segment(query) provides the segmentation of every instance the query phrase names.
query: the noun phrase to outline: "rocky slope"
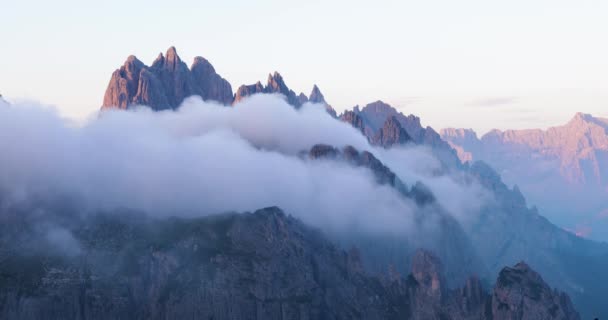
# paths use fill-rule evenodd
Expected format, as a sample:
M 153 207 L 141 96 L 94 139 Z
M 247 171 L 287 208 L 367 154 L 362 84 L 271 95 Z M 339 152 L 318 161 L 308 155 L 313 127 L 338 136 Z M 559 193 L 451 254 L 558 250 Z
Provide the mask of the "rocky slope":
M 442 129 L 442 136 L 453 145 L 461 149 L 460 156 L 462 160 L 483 160 L 497 169 L 508 183 L 519 185 L 530 201 L 536 205 L 553 221 L 579 235 L 605 241 L 608 228 L 608 203 L 604 200 L 608 193 L 608 119 L 597 118 L 590 115 L 578 113 L 567 124 L 543 130 L 538 129 L 526 130 L 491 131 L 480 138 L 471 130 L 461 129 Z
M 430 252 L 420 251 L 413 258 L 412 273 L 403 279 L 394 269 L 382 277 L 371 276 L 363 270 L 357 249 L 346 252 L 337 249 L 317 231 L 286 215 L 279 208 L 266 208 L 253 213 L 217 215 L 204 218 L 156 220 L 138 216 L 104 214 L 87 219 L 70 230 L 80 245 L 80 252 L 72 256 L 56 255 L 53 250 L 19 251 L 28 242 L 4 242 L 0 249 L 0 318 L 6 319 L 312 319 L 579 319 L 566 295 L 550 290 L 538 275 L 522 264 L 503 270 L 492 293 L 486 293 L 478 281 L 472 277 L 463 289 L 449 290 L 445 285 L 441 263 Z M 3 241 L 27 238 L 26 231 L 18 232 L 13 230 L 8 238 L 4 232 Z
M 541 215 L 535 207 L 529 208 L 525 198 L 518 187 L 509 188 L 503 181 L 500 175 L 484 162 L 477 161 L 463 166 L 451 166 L 452 174 L 459 176 L 463 184 L 477 182 L 490 192 L 495 200 L 487 203 L 478 211 L 475 223 L 466 226 L 465 231 L 474 247 L 475 251 L 489 270 L 489 274 L 497 274 L 502 266 L 514 264 L 524 259 L 542 273 L 549 282 L 570 294 L 573 298 L 576 305 L 583 310 L 585 315 L 592 316 L 608 314 L 608 310 L 597 297 L 607 294 L 603 279 L 608 279 L 608 275 L 596 268 L 608 265 L 608 246 L 579 238 L 572 234 L 554 225 Z M 376 134 L 368 123 L 382 123 L 380 114 L 389 109 L 384 105 L 375 103 L 367 118 L 363 118 L 362 112 L 356 108 L 341 115 L 340 119 L 365 132 L 368 138 Z M 456 156 L 455 152 L 447 153 L 449 146 L 438 143 L 431 149 L 436 153 Z M 403 119 L 399 123 L 410 124 L 412 132 L 419 132 L 423 128 L 416 125 L 415 118 Z M 462 137 L 473 136 L 473 133 L 461 130 Z M 586 275 L 593 269 L 598 270 L 594 277 Z M 571 263 L 566 261 L 585 261 L 585 265 Z M 392 122 L 387 115 L 387 122 Z

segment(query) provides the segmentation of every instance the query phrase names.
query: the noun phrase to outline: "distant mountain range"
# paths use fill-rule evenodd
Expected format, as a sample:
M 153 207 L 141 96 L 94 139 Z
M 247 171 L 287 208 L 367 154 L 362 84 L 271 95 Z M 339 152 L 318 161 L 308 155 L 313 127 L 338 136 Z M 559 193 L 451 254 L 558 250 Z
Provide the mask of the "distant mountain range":
M 441 136 L 456 149 L 461 161 L 484 160 L 497 169 L 508 183 L 517 184 L 533 204 L 537 205 L 546 216 L 566 228 L 582 236 L 608 241 L 608 169 L 608 119 L 598 118 L 588 114 L 578 113 L 567 124 L 543 130 L 538 129 L 501 131 L 493 130 L 478 138 L 475 132 L 469 129 L 445 129 L 441 131 Z
M 449 215 L 450 208 L 443 208 L 436 202 L 432 189 L 416 181 L 401 181 L 389 163 L 383 163 L 378 155 L 374 156 L 373 150 L 354 150 L 344 146 L 321 146 L 303 152 L 311 159 L 325 158 L 371 169 L 380 184 L 387 184 L 416 201 L 422 215 L 434 214 L 442 221 L 439 239 L 433 243 L 406 242 L 402 239 L 365 239 L 355 235 L 348 239 L 330 239 L 359 248 L 363 266 L 373 272 L 382 272 L 389 264 L 401 268 L 412 265 L 417 247 L 424 247 L 433 251 L 444 262 L 447 286 L 454 288 L 461 286 L 467 275 L 475 273 L 490 283 L 506 265 L 514 265 L 523 260 L 542 274 L 549 284 L 567 292 L 584 316 L 608 315 L 608 309 L 603 299 L 608 293 L 608 271 L 608 245 L 583 239 L 554 225 L 542 216 L 546 211 L 529 207 L 524 196 L 528 191 L 523 187 L 509 187 L 492 167 L 492 161 L 478 161 L 474 151 L 470 151 L 450 137 L 459 135 L 476 137 L 473 133 L 463 130 L 443 131 L 445 140 L 432 128 L 422 126 L 419 118 L 413 115 L 405 115 L 382 101 L 373 102 L 361 108 L 357 106 L 337 116 L 316 85 L 310 95 L 297 94 L 287 86 L 279 73 L 270 74 L 266 86 L 261 83 L 240 86 L 234 94 L 231 85 L 219 75 L 206 59 L 197 56 L 189 69 L 181 60 L 173 47 L 164 55 L 160 55 L 149 68 L 132 55 L 113 73 L 104 97 L 102 109 L 128 109 L 136 105 L 147 105 L 156 110 L 176 109 L 189 95 L 199 95 L 204 99 L 230 106 L 253 94 L 281 94 L 293 108 L 301 108 L 308 102 L 324 104 L 328 112 L 338 120 L 348 123 L 361 132 L 373 146 L 385 149 L 419 147 L 429 150 L 442 164 L 441 170 L 433 174 L 452 178 L 464 187 L 477 183 L 490 192 L 494 201 L 485 204 L 472 215 L 478 217 L 474 223 L 464 225 Z M 537 284 L 531 286 L 537 289 L 516 289 L 520 292 L 532 292 L 533 302 L 529 302 L 526 294 L 513 298 L 515 302 L 495 305 L 500 311 L 518 313 L 518 316 L 492 318 L 499 319 L 576 318 L 568 311 L 565 316 L 557 316 L 567 309 L 567 304 L 556 303 L 555 307 L 546 305 L 552 315 L 546 317 L 536 312 L 523 316 L 514 305 L 535 305 L 545 299 L 563 302 L 565 298 L 553 298 L 539 292 Z M 529 282 L 526 277 L 528 267 L 522 264 L 513 269 L 514 273 L 503 278 L 505 284 Z M 490 319 L 487 308 L 484 316 L 479 315 L 476 319 Z M 559 138 L 554 144 L 559 146 Z

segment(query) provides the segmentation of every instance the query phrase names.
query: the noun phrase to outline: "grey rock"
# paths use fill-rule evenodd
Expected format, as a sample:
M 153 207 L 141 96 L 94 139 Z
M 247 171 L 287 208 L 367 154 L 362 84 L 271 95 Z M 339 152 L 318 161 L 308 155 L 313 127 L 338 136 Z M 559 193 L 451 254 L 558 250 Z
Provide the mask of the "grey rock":
M 217 74 L 212 65 L 205 59 L 201 57 L 196 57 L 190 70 L 179 57 L 175 48 L 171 46 L 164 55 L 160 53 L 151 66 L 146 66 L 134 56 L 130 56 L 121 68 L 113 73 L 105 93 L 102 109 L 116 108 L 127 109 L 133 105 L 146 105 L 155 110 L 176 109 L 188 96 L 199 95 L 205 100 L 212 100 L 227 105 L 231 104 L 233 99 L 231 86 L 227 81 Z
M 72 232 L 82 245 L 84 253 L 77 257 L 56 256 L 46 251 L 2 255 L 0 302 L 0 318 L 8 319 L 271 319 L 513 319 L 500 310 L 486 316 L 482 311 L 488 309 L 489 295 L 473 284 L 461 289 L 442 292 L 442 299 L 437 299 L 437 288 L 441 288 L 441 263 L 429 252 L 419 252 L 412 268 L 415 272 L 403 279 L 396 271 L 386 277 L 372 276 L 362 269 L 358 250 L 354 249 L 347 253 L 334 246 L 318 231 L 310 228 L 272 206 L 252 213 L 218 215 L 201 218 L 174 218 L 157 220 L 118 214 L 103 214 L 79 226 L 72 226 Z M 503 292 L 534 292 L 537 286 L 543 287 L 542 300 L 528 299 L 518 319 L 531 319 L 534 315 L 553 314 L 566 316 L 549 319 L 578 319 L 566 296 L 543 290 L 547 286 L 530 271 L 508 281 L 499 280 L 494 295 L 499 296 Z M 2 245 L 1 254 L 12 246 Z
M 385 148 L 389 148 L 395 145 L 402 145 L 412 141 L 412 139 L 407 132 L 401 125 L 395 116 L 389 116 L 382 127 L 377 133 L 371 140 L 373 144 L 381 146 Z

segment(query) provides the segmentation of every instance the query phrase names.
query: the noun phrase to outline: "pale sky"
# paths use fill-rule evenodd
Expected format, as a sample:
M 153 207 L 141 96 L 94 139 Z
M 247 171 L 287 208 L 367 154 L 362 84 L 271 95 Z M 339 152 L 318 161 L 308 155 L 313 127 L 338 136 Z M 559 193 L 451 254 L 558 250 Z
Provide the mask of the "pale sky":
M 280 71 L 291 89 L 308 93 L 316 82 L 328 100 L 338 111 L 380 99 L 392 104 L 403 112 L 421 116 L 424 124 L 439 129 L 443 127 L 470 127 L 482 132 L 495 128 L 547 127 L 565 122 L 578 111 L 608 117 L 608 0 L 493 0 L 309 1 L 72 1 L 66 0 L 44 1 L 19 0 L 2 3 L 0 14 L 0 37 L 2 44 L 0 63 L 0 92 L 8 101 L 33 100 L 56 106 L 64 116 L 82 119 L 98 110 L 111 74 L 131 53 L 147 64 L 173 44 L 188 66 L 196 55 L 205 56 L 234 87 L 265 80 L 269 72 Z

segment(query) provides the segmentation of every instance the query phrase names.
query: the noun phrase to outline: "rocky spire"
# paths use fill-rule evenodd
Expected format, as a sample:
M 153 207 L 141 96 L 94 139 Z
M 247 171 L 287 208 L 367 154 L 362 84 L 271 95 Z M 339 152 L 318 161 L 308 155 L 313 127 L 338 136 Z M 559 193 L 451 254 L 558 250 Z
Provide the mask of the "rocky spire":
M 195 85 L 201 96 L 205 100 L 214 100 L 227 105 L 231 104 L 233 99 L 232 87 L 231 87 L 230 83 L 219 75 L 209 61 L 203 57 L 197 56 L 194 59 L 191 69 L 192 76 L 194 80 Z
M 436 302 L 441 302 L 447 293 L 446 281 L 444 277 L 443 265 L 437 256 L 426 250 L 417 250 L 413 257 L 412 266 L 412 274 L 418 283 L 422 292 Z
M 569 298 L 566 294 L 552 290 L 543 280 L 540 275 L 533 270 L 525 262 L 521 262 L 511 268 L 509 267 L 504 268 L 500 273 L 496 283 L 492 297 L 492 313 L 495 319 L 578 319 L 578 313 L 575 311 Z
M 327 104 L 323 95 L 317 85 L 316 84 L 314 85 L 309 97 L 310 97 L 309 100 L 311 103 L 320 103 Z
M 276 93 L 281 94 L 287 98 L 288 103 L 298 108 L 301 106 L 300 101 L 293 90 L 289 89 L 289 88 L 285 83 L 282 76 L 276 71 L 272 74 L 269 74 L 267 82 L 267 86 L 265 88 L 265 93 Z
M 302 105 L 308 102 L 309 100 L 307 96 L 303 93 L 301 92 L 298 96 L 298 102 L 301 106 Z
M 129 56 L 124 65 L 113 73 L 105 93 L 102 108 L 118 108 L 125 109 L 132 105 L 139 104 L 147 105 L 156 110 L 177 108 L 186 97 L 193 95 L 199 95 L 205 100 L 214 100 L 224 104 L 232 104 L 232 89 L 228 81 L 219 76 L 211 64 L 205 59 L 201 57 L 195 58 L 191 71 L 181 59 L 174 47 L 170 47 L 163 56 L 161 52 L 149 68 L 134 56 Z

